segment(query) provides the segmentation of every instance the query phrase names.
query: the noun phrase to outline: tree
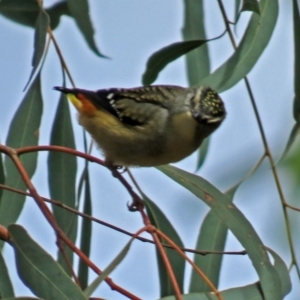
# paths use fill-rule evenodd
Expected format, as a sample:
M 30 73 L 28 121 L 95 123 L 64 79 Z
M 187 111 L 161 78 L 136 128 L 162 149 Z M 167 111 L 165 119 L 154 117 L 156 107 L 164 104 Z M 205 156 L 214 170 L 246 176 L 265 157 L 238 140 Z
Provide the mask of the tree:
M 0 147 L 0 231 L 3 253 L 0 260 L 0 296 L 5 299 L 18 299 L 11 285 L 18 285 L 9 256 L 14 253 L 18 276 L 35 296 L 44 299 L 100 299 L 95 297 L 141 299 L 283 299 L 296 299 L 300 275 L 297 252 L 297 228 L 300 210 L 295 203 L 298 191 L 294 184 L 299 176 L 297 149 L 299 89 L 298 85 L 300 20 L 298 2 L 284 3 L 279 10 L 277 1 L 235 1 L 235 6 L 220 0 L 215 3 L 192 0 L 185 0 L 181 8 L 172 1 L 148 2 L 113 2 L 61 1 L 44 6 L 37 0 L 1 0 L 0 5 L 1 23 L 20 29 L 28 42 L 34 31 L 32 69 L 26 84 L 22 70 L 23 59 L 16 62 L 19 69 L 0 78 L 10 78 L 8 94 L 3 101 L 3 123 L 1 135 L 6 140 Z M 73 78 L 82 83 L 78 87 L 96 89 L 117 84 L 130 85 L 141 77 L 143 85 L 155 83 L 183 84 L 184 79 L 177 74 L 185 68 L 189 87 L 207 85 L 217 90 L 224 100 L 228 114 L 221 128 L 202 145 L 198 153 L 178 164 L 125 171 L 112 169 L 104 163 L 98 150 L 90 146 L 90 138 L 73 120 L 74 113 L 63 96 L 57 101 L 58 96 L 51 90 L 54 85 L 75 85 Z M 113 45 L 110 52 L 98 48 L 93 26 L 100 29 L 105 39 Z M 288 25 L 280 20 L 286 13 L 293 22 L 294 37 L 280 31 Z M 182 35 L 175 26 L 175 6 L 184 17 Z M 294 62 L 294 78 L 277 70 L 288 63 L 291 67 Z M 294 48 L 294 61 L 278 52 Z M 165 27 L 177 32 L 177 41 L 164 32 Z M 134 203 L 135 213 L 127 211 L 127 201 Z M 153 36 L 149 35 L 145 24 L 152 24 Z M 16 43 L 21 51 L 26 48 L 19 39 Z M 13 53 L 7 53 L 7 61 L 14 61 Z M 25 91 L 21 102 L 17 99 L 25 85 Z M 110 24 L 119 24 L 117 35 Z M 145 71 L 141 71 L 149 53 Z M 128 37 L 127 28 L 133 28 Z M 104 280 L 113 291 L 109 292 Z M 294 95 L 292 110 L 292 90 Z M 291 279 L 294 284 L 291 292 Z

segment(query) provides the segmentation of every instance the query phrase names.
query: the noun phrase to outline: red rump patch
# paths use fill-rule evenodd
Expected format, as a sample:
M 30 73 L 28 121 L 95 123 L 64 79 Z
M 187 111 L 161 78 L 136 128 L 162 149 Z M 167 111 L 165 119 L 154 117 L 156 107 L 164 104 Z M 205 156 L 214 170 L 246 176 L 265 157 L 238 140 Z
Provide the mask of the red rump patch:
M 75 96 L 81 101 L 82 105 L 81 112 L 88 115 L 93 115 L 94 113 L 97 109 L 92 103 L 84 94 L 80 93 L 79 93 Z

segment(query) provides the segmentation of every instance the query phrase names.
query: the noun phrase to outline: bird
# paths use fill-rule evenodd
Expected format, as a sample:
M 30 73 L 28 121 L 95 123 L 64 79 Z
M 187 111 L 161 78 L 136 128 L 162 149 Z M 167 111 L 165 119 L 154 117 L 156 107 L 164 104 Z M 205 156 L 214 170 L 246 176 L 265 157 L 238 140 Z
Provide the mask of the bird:
M 54 87 L 54 89 L 65 94 L 78 111 L 78 122 L 92 137 L 98 145 L 108 163 L 114 166 L 132 167 L 147 167 L 158 166 L 177 162 L 188 156 L 198 149 L 202 142 L 206 138 L 218 128 L 224 119 L 226 114 L 224 103 L 216 91 L 207 86 L 186 88 L 173 85 L 150 85 L 150 86 L 131 88 L 112 88 L 93 91 L 76 88 Z

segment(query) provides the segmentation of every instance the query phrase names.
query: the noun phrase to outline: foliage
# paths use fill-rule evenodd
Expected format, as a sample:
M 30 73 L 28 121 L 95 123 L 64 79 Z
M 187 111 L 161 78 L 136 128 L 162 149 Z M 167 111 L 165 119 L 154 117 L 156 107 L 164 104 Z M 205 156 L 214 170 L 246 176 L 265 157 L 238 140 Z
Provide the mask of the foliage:
M 146 299 L 148 294 L 139 295 L 134 284 L 129 288 L 119 279 L 115 281 L 113 272 L 124 263 L 137 246 L 139 253 L 143 252 L 142 240 L 150 249 L 155 244 L 156 254 L 150 257 L 151 264 L 157 267 L 159 280 L 152 274 L 147 274 L 149 282 L 159 281 L 159 290 L 155 291 L 158 298 L 167 300 L 176 299 L 257 299 L 281 300 L 292 291 L 291 278 L 299 287 L 300 277 L 299 255 L 297 251 L 297 229 L 291 230 L 293 222 L 291 211 L 299 218 L 300 208 L 293 206 L 293 199 L 288 199 L 284 192 L 284 183 L 280 179 L 278 165 L 270 148 L 259 109 L 260 97 L 254 98 L 255 87 L 251 85 L 247 75 L 261 63 L 263 54 L 276 31 L 276 24 L 281 12 L 277 0 L 236 0 L 233 21 L 229 21 L 229 11 L 232 7 L 222 0 L 218 0 L 218 15 L 224 27 L 223 34 L 208 39 L 207 11 L 202 0 L 185 0 L 183 4 L 184 12 L 183 40 L 164 45 L 150 56 L 141 79 L 144 85 L 152 84 L 166 67 L 182 56 L 185 60 L 189 86 L 210 85 L 220 93 L 235 89 L 238 84 L 245 83 L 242 102 L 249 97 L 251 107 L 263 146 L 263 154 L 245 177 L 240 175 L 236 183 L 224 193 L 217 185 L 198 175 L 173 166 L 159 166 L 153 172 L 158 176 L 170 178 L 169 185 L 182 196 L 181 213 L 186 209 L 193 210 L 193 202 L 203 202 L 209 209 L 205 217 L 197 221 L 199 227 L 195 249 L 187 249 L 183 237 L 167 211 L 161 207 L 161 199 L 152 200 L 138 185 L 130 170 L 126 172 L 108 167 L 104 161 L 92 155 L 87 142 L 90 138 L 83 134 L 83 152 L 75 150 L 75 142 L 80 135 L 74 134 L 71 112 L 64 95 L 59 101 L 53 122 L 48 127 L 50 143 L 46 146 L 41 144 L 39 130 L 46 116 L 43 111 L 44 101 L 41 87 L 48 71 L 47 58 L 55 53 L 59 62 L 57 69 L 62 69 L 63 85 L 68 81 L 74 86 L 67 60 L 53 31 L 64 26 L 63 15 L 73 19 L 91 52 L 100 60 L 106 59 L 96 45 L 88 0 L 63 0 L 45 8 L 40 0 L 1 0 L 0 5 L 0 15 L 10 21 L 33 29 L 34 39 L 32 59 L 32 70 L 28 78 L 23 99 L 16 107 L 7 132 L 6 144 L 0 144 L 0 233 L 2 253 L 0 257 L 0 299 L 97 299 L 90 296 L 103 297 L 101 287 L 106 284 L 117 294 L 132 299 Z M 285 247 L 285 255 L 278 254 L 282 249 L 268 248 L 264 237 L 260 236 L 257 220 L 249 215 L 235 201 L 241 186 L 246 184 L 260 172 L 265 162 L 269 163 L 271 177 L 277 192 L 276 205 L 280 206 L 282 222 L 279 229 L 287 236 L 280 241 Z M 109 183 L 115 186 L 122 185 L 133 200 L 128 209 L 137 211 L 143 222 L 135 233 L 127 231 L 113 219 L 108 223 L 94 216 L 93 204 L 97 201 L 109 202 L 113 196 L 103 199 L 102 190 L 106 181 L 102 176 L 111 177 L 119 181 Z M 299 157 L 297 149 L 288 157 L 291 147 L 295 148 L 299 129 L 300 20 L 298 1 L 293 0 L 294 58 L 294 124 L 281 161 L 284 171 L 297 181 L 299 177 Z M 35 241 L 26 222 L 21 224 L 17 223 L 30 198 L 34 199 L 43 217 L 55 233 L 57 248 L 57 258 L 41 243 Z M 222 263 L 226 255 L 234 255 L 238 265 L 238 257 L 247 255 L 253 266 L 258 280 L 238 287 L 233 281 L 230 288 L 220 289 L 220 275 L 228 271 Z M 108 243 L 101 243 L 102 237 L 91 230 L 98 224 L 132 238 L 127 243 L 119 241 L 116 250 Z M 5 251 L 13 252 L 19 278 L 36 298 L 17 296 L 14 291 L 15 280 L 9 270 L 14 267 L 6 260 Z M 232 45 L 231 54 L 213 72 L 211 65 L 215 65 L 212 53 L 217 41 L 229 40 Z M 50 199 L 40 195 L 46 184 L 40 186 L 34 183 L 34 176 L 40 163 L 47 171 Z M 198 161 L 194 166 L 198 173 L 209 160 L 213 145 L 207 140 L 200 149 Z M 102 261 L 95 263 L 91 250 L 93 245 L 101 245 L 113 253 L 110 263 Z M 244 250 L 227 251 L 226 242 L 231 233 Z M 109 172 L 97 177 L 97 187 L 91 169 L 94 164 L 99 168 L 107 168 Z M 135 266 L 127 266 L 126 273 L 129 278 L 133 268 L 140 268 L 138 272 L 148 273 L 136 259 Z M 246 25 L 239 42 L 235 32 L 241 21 Z M 191 276 L 186 276 L 185 269 L 191 265 Z M 110 243 L 115 246 L 114 235 L 110 233 Z M 150 190 L 155 191 L 157 187 L 150 181 Z M 110 187 L 111 196 L 119 190 Z M 40 155 L 47 152 L 47 162 Z M 271 222 L 273 217 L 271 212 L 266 223 Z M 194 253 L 193 260 L 187 253 Z M 261 197 L 267 197 L 265 192 Z

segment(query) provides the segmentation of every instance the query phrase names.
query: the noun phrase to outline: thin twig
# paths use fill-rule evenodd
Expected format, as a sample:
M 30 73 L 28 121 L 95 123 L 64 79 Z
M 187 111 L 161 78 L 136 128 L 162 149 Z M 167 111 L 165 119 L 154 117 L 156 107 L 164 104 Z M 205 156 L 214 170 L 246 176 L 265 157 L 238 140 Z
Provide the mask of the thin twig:
M 45 197 L 41 197 L 44 201 L 50 203 L 75 214 L 81 217 L 85 218 L 109 228 L 129 236 L 133 238 L 134 234 L 123 229 L 94 217 L 81 212 L 73 208 L 66 205 L 59 201 L 50 199 Z M 197 254 L 204 256 L 211 254 L 218 255 L 244 255 L 248 253 L 245 250 L 239 251 L 219 251 L 201 250 L 197 250 L 189 248 L 180 248 L 182 251 L 190 253 Z M 0 183 L 0 188 L 16 193 L 31 197 L 30 193 L 17 189 L 1 184 Z M 155 244 L 152 240 L 142 237 L 136 237 L 139 241 L 148 243 Z M 164 247 L 174 249 L 169 245 L 163 244 Z
M 180 255 L 189 263 L 191 264 L 191 265 L 195 270 L 203 279 L 206 283 L 216 295 L 217 296 L 219 300 L 223 300 L 223 297 L 213 284 L 208 278 L 196 264 L 188 257 L 185 254 L 170 238 L 161 231 L 157 229 L 156 232 L 159 236 L 167 241 L 178 253 Z
M 174 272 L 168 257 L 162 245 L 157 233 L 157 229 L 154 226 L 150 225 L 149 224 L 149 229 L 148 231 L 152 236 L 156 245 L 158 251 L 164 263 L 166 268 L 172 284 L 175 292 L 176 299 L 178 300 L 182 300 L 181 292 L 178 285 Z

